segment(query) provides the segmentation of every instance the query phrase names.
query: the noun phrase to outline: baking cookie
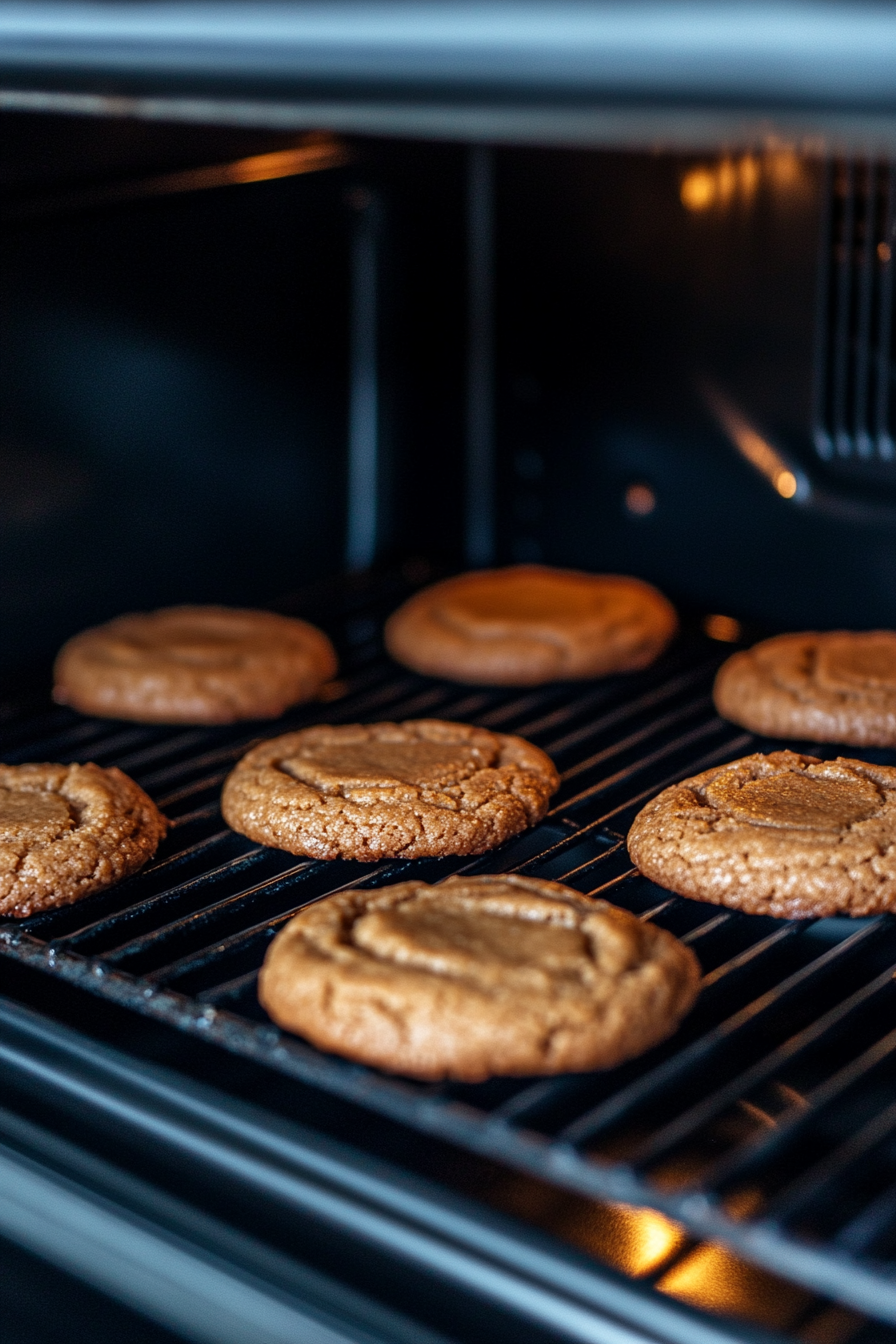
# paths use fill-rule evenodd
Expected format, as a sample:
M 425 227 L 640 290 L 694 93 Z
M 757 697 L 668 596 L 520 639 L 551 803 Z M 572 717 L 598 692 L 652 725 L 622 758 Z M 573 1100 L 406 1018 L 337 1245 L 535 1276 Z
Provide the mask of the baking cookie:
M 867 746 L 896 746 L 896 631 L 853 632 L 789 634 L 773 638 L 732 656 L 719 670 L 713 694 L 719 714 L 763 735 Z
M 628 836 L 628 851 L 641 872 L 656 883 L 682 895 L 759 914 L 788 918 L 821 918 L 837 914 L 864 916 L 896 909 L 896 769 L 843 758 L 828 762 L 787 751 L 755 754 L 709 770 L 664 790 L 637 815 Z
M 0 765 L 0 917 L 23 917 L 71 903 L 110 886 L 135 872 L 153 855 L 168 826 L 153 802 L 133 780 L 115 767 L 106 770 L 90 762 L 84 765 L 34 764 Z
M 225 782 L 222 798 L 223 817 L 233 829 L 261 843 L 313 858 L 370 860 L 476 854 L 489 850 L 540 820 L 560 782 L 552 762 L 541 750 L 518 737 L 494 733 L 468 725 L 437 720 L 414 720 L 401 723 L 311 727 L 261 743 L 242 758 Z
M 269 612 L 212 606 L 180 606 L 152 612 L 126 615 L 77 635 L 65 644 L 56 660 L 54 699 L 88 714 L 154 723 L 228 723 L 236 720 L 276 717 L 287 708 L 311 698 L 336 671 L 337 658 L 328 638 L 313 625 Z
M 559 679 L 582 679 L 644 668 L 660 654 L 677 630 L 677 617 L 671 605 L 655 588 L 635 578 L 613 575 L 595 575 L 534 565 L 520 565 L 504 569 L 473 572 L 443 581 L 416 594 L 387 620 L 384 640 L 392 657 L 420 673 L 469 683 L 517 686 L 536 685 Z
M 259 979 L 259 999 L 275 1022 L 310 1039 L 317 1047 L 387 1070 L 421 1078 L 478 1081 L 493 1075 L 529 1075 L 612 1067 L 639 1054 L 672 1033 L 697 996 L 701 972 L 692 952 L 667 932 L 603 901 L 590 899 L 558 883 L 514 876 L 451 878 L 436 887 L 413 881 L 379 889 L 339 892 L 305 908 L 281 930 L 268 951 Z

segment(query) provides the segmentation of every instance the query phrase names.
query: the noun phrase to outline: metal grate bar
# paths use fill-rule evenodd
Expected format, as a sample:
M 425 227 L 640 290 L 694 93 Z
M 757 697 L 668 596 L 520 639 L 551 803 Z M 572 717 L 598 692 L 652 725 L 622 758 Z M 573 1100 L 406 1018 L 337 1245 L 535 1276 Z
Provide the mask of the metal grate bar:
M 702 669 L 697 673 L 687 673 L 663 683 L 647 694 L 625 702 L 614 710 L 587 724 L 545 744 L 545 749 L 553 756 L 574 748 L 580 748 L 594 736 L 621 726 L 627 721 L 654 710 L 669 700 L 691 689 L 695 684 L 704 683 L 707 679 L 708 672 Z M 537 719 L 534 724 L 523 725 L 519 730 L 532 737 L 539 731 Z M 708 705 L 708 695 L 702 695 L 691 703 Z M 653 719 L 656 728 L 659 722 Z M 710 670 L 716 670 L 714 663 Z
M 834 1239 L 836 1245 L 852 1254 L 860 1254 L 871 1249 L 877 1240 L 891 1228 L 896 1218 L 896 1181 L 886 1186 L 879 1196 L 857 1216 L 844 1225 L 837 1233 Z
M 896 1051 L 896 1032 L 890 1032 L 820 1086 L 814 1089 L 803 1098 L 804 1105 L 795 1108 L 789 1115 L 785 1113 L 777 1118 L 775 1128 L 760 1136 L 731 1157 L 727 1162 L 723 1159 L 707 1175 L 707 1179 L 720 1186 L 742 1176 L 744 1172 L 756 1166 L 770 1151 L 791 1141 L 797 1130 L 810 1122 L 814 1123 L 821 1111 L 885 1058 Z M 891 969 L 887 978 L 892 981 L 893 973 Z M 883 986 L 877 984 L 875 989 L 878 993 Z
M 560 806 L 569 809 L 590 801 L 600 794 L 631 778 L 670 756 L 683 751 L 703 741 L 707 737 L 728 729 L 729 725 L 719 719 L 714 719 L 695 728 L 689 732 L 678 737 L 640 758 L 635 763 L 618 771 L 570 798 L 566 799 Z
M 763 1015 L 780 1006 L 784 998 L 806 988 L 811 980 L 829 971 L 838 962 L 854 951 L 883 924 L 883 916 L 851 935 L 787 978 L 671 1058 L 627 1088 L 579 1118 L 562 1132 L 564 1142 L 576 1145 L 583 1143 L 629 1114 L 637 1105 L 679 1079 L 683 1073 L 693 1071 L 724 1041 L 728 1045 L 737 1033 L 756 1028 Z
M 808 1202 L 824 1199 L 827 1188 L 850 1166 L 896 1132 L 896 1101 L 869 1120 L 852 1138 L 824 1160 L 808 1170 L 796 1181 L 779 1193 L 766 1209 L 766 1215 L 781 1221 L 793 1218 Z M 896 1031 L 886 1038 L 875 1053 L 878 1058 L 884 1049 L 891 1054 L 896 1048 Z
M 656 1161 L 672 1148 L 704 1125 L 726 1107 L 749 1093 L 762 1081 L 776 1072 L 779 1067 L 822 1039 L 848 1016 L 890 985 L 896 970 L 894 965 L 790 1039 L 765 1056 L 756 1064 L 679 1116 L 674 1122 L 659 1129 L 631 1160 L 634 1165 L 645 1166 Z M 779 1130 L 785 1122 L 780 1115 L 776 1120 Z M 816 1093 L 816 1105 L 821 1103 Z
M 707 695 L 687 703 L 657 719 L 653 719 L 649 724 L 593 754 L 563 772 L 561 777 L 564 783 L 588 771 L 592 770 L 598 765 L 658 735 L 662 735 L 668 729 L 693 716 L 701 710 L 706 710 L 711 703 L 711 698 Z M 708 725 L 703 725 L 704 732 Z
M 734 956 L 704 976 L 703 981 L 705 989 L 732 972 L 740 969 L 759 956 L 802 931 L 805 927 L 805 922 L 788 921 L 766 937 L 739 952 Z
M 662 781 L 652 784 L 624 802 L 601 815 L 600 824 L 604 825 L 624 813 L 638 808 L 663 789 L 679 781 L 687 776 L 697 774 L 726 759 L 733 759 L 751 749 L 758 749 L 758 745 L 751 734 L 742 733 L 689 763 L 688 767 L 679 770 L 665 777 Z
M 310 872 L 317 865 L 307 860 L 293 866 L 280 875 L 269 879 L 191 915 L 165 926 L 156 933 L 124 945 L 106 956 L 106 960 L 118 964 L 147 950 L 156 951 L 174 936 L 188 927 L 206 929 L 224 912 L 232 913 L 247 904 L 251 898 L 263 893 L 272 894 L 290 883 L 296 875 Z M 163 966 L 155 971 L 147 973 L 146 978 L 154 982 L 161 983 L 175 976 L 178 969 L 195 962 L 195 955 Z M 199 956 L 209 956 L 206 948 Z
M 57 944 L 67 943 L 69 947 L 80 950 L 101 939 L 117 935 L 122 924 L 131 925 L 172 905 L 177 897 L 193 892 L 203 893 L 220 879 L 250 867 L 264 857 L 265 851 L 258 845 L 194 878 L 188 879 L 146 899 L 68 934 L 63 934 L 53 940 Z M 169 925 L 156 923 L 151 936 L 156 938 Z M 115 954 L 110 950 L 106 955 L 111 958 Z
M 168 886 L 142 900 L 127 902 L 123 907 L 87 924 L 79 924 L 73 932 L 56 935 L 59 941 L 68 940 L 73 946 L 82 938 L 111 929 L 122 919 L 130 919 L 148 912 L 162 900 L 191 889 L 198 888 L 235 868 L 255 861 L 264 855 L 262 847 L 246 842 L 249 847 L 237 855 L 173 886 Z M 167 869 L 204 854 L 224 842 L 234 840 L 234 832 L 227 830 L 220 831 L 172 855 L 151 869 L 153 880 Z M 123 888 L 128 895 L 133 895 L 135 890 L 149 875 L 142 871 L 121 887 L 112 889 L 120 894 Z M 49 912 L 49 918 L 53 918 L 54 912 Z
M 212 958 L 219 959 L 227 954 L 269 937 L 310 902 L 306 899 L 268 919 L 256 923 L 222 940 L 212 949 L 205 949 L 161 968 L 145 979 L 153 983 L 169 982 L 189 972 L 206 966 Z M 387 875 L 394 871 L 394 865 L 388 864 L 367 874 L 365 882 L 350 879 L 335 887 L 331 888 L 314 899 L 322 899 L 339 891 L 366 885 L 373 879 Z M 251 983 L 257 975 L 257 967 L 246 982 Z

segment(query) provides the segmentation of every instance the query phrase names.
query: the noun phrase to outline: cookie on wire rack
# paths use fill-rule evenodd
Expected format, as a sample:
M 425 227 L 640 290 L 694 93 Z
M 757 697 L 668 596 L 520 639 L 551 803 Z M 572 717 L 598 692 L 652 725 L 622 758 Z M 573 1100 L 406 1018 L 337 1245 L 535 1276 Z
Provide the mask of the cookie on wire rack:
M 313 858 L 370 860 L 476 854 L 489 850 L 542 819 L 560 779 L 548 755 L 524 739 L 443 720 L 410 720 L 404 722 L 311 727 L 261 743 L 245 755 L 225 781 L 221 811 L 231 828 L 261 843 Z
M 281 930 L 269 948 L 259 979 L 259 999 L 274 1021 L 324 1049 L 382 1069 L 419 1078 L 479 1081 L 494 1075 L 533 1075 L 614 1067 L 671 1035 L 699 992 L 700 970 L 693 952 L 666 931 L 604 901 L 592 899 L 558 883 L 516 876 L 453 877 L 436 886 L 412 881 L 378 889 L 342 891 L 304 908 Z
M 476 571 L 442 581 L 414 595 L 385 623 L 385 644 L 394 659 L 421 673 L 467 683 L 518 686 L 537 685 L 557 680 L 589 678 L 640 669 L 655 661 L 677 630 L 677 614 L 665 597 L 649 584 L 628 576 L 592 574 L 537 565 L 518 565 L 503 569 Z
M 138 870 L 154 854 L 168 824 L 153 802 L 131 778 L 114 767 L 106 769 L 89 762 L 83 765 L 40 764 L 0 765 L 0 917 L 24 917 L 72 903 L 92 893 L 104 890 Z
M 711 769 L 664 790 L 641 810 L 630 829 L 627 842 L 631 858 L 645 876 L 680 895 L 753 913 L 791 919 L 820 918 L 836 915 L 863 916 L 896 910 L 896 768 L 843 758 L 827 761 L 787 751 L 751 755 Z

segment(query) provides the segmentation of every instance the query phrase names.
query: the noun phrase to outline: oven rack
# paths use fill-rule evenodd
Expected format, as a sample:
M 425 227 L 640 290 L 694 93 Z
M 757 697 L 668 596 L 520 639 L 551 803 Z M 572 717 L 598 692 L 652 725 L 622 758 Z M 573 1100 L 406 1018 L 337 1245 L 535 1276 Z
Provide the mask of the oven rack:
M 62 708 L 8 706 L 0 733 L 3 760 L 92 760 L 124 769 L 147 789 L 174 823 L 154 862 L 130 880 L 68 908 L 0 926 L 0 953 L 393 1119 L 585 1196 L 655 1208 L 703 1238 L 719 1239 L 756 1264 L 896 1324 L 896 1023 L 896 925 L 891 919 L 784 921 L 741 914 L 669 895 L 633 871 L 623 837 L 638 808 L 666 784 L 718 762 L 774 745 L 717 718 L 710 697 L 713 673 L 729 650 L 689 628 L 653 668 L 632 676 L 521 691 L 465 687 L 418 677 L 387 661 L 378 642 L 381 619 L 398 598 L 395 585 L 374 584 L 366 595 L 355 586 L 327 603 L 344 670 L 323 701 L 268 724 L 211 729 L 160 728 L 84 718 Z M 694 1011 L 671 1040 L 614 1071 L 545 1079 L 501 1079 L 478 1085 L 412 1083 L 328 1056 L 273 1026 L 257 1003 L 254 979 L 270 939 L 297 908 L 336 889 L 416 878 L 432 881 L 457 873 L 518 871 L 563 881 L 654 920 L 691 943 L 704 969 L 704 990 Z M 255 845 L 225 828 L 217 805 L 222 779 L 251 741 L 306 724 L 423 716 L 460 719 L 527 736 L 554 756 L 564 780 L 550 813 L 538 827 L 480 858 L 358 864 L 303 860 Z M 888 764 L 896 753 L 864 753 Z M 838 749 L 803 746 L 831 757 Z

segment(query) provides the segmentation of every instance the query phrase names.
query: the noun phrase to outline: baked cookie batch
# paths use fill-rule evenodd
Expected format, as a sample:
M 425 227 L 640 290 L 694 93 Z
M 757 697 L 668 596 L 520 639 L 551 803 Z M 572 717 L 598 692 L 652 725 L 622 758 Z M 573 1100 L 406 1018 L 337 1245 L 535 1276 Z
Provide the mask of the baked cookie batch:
M 273 1020 L 321 1047 L 374 1066 L 420 1078 L 465 1080 L 613 1067 L 673 1033 L 697 995 L 701 972 L 692 951 L 658 926 L 557 883 L 510 875 L 458 876 L 431 885 L 418 881 L 338 892 L 301 909 L 274 938 L 259 976 L 259 998 Z M 222 812 L 230 827 L 254 840 L 314 860 L 378 861 L 482 854 L 541 821 L 561 781 L 549 756 L 524 739 L 460 723 L 424 719 L 402 722 L 310 727 L 258 743 L 237 764 L 223 785 Z M 896 768 L 840 757 L 830 762 L 791 750 L 772 750 L 720 765 L 665 789 L 636 816 L 627 841 L 632 860 L 644 875 L 674 893 L 747 912 L 791 919 L 867 915 L 896 909 Z M 418 672 L 473 684 L 526 686 L 634 671 L 654 661 L 677 632 L 676 612 L 658 590 L 636 579 L 522 565 L 450 578 L 415 595 L 386 622 L 385 642 L 392 657 Z M 151 723 L 212 724 L 273 717 L 316 696 L 338 668 L 330 640 L 312 625 L 271 613 L 215 607 L 179 607 L 122 617 L 72 638 L 56 659 L 54 699 L 87 713 Z M 155 852 L 168 823 L 136 783 L 114 767 L 0 764 L 0 918 L 20 918 L 76 901 L 136 872 Z M 718 672 L 713 695 L 719 714 L 763 736 L 869 747 L 896 747 L 896 632 L 785 634 L 733 655 Z

